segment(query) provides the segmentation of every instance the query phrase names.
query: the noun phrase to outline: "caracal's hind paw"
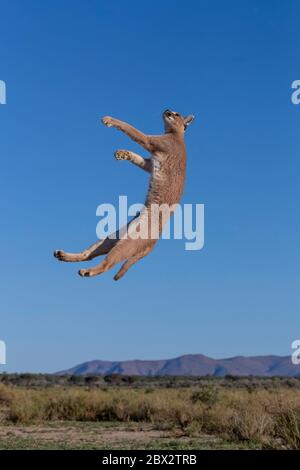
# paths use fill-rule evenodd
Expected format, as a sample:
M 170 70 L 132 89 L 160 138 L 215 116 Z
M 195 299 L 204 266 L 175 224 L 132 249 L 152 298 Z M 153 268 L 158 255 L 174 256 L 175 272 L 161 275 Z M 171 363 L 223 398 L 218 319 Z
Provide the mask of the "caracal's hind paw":
M 55 250 L 53 254 L 55 258 L 56 258 L 61 261 L 68 261 L 67 258 L 67 257 L 66 253 L 62 250 Z
M 93 275 L 91 274 L 89 269 L 80 269 L 78 272 L 78 274 L 82 277 L 90 277 Z

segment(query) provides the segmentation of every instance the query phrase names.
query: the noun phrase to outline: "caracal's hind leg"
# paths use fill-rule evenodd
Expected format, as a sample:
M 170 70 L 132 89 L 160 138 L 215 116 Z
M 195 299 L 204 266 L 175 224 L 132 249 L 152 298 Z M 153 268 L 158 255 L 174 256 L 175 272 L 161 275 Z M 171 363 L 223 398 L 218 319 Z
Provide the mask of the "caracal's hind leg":
M 79 253 L 69 253 L 62 250 L 55 250 L 54 255 L 58 260 L 66 262 L 77 262 L 91 260 L 98 256 L 106 254 L 113 248 L 117 241 L 116 239 L 112 239 L 106 238 L 107 239 L 100 240 L 95 243 L 85 250 Z
M 127 259 L 135 255 L 136 244 L 136 240 L 128 239 L 122 239 L 118 240 L 114 247 L 110 250 L 105 259 L 98 265 L 92 268 L 88 269 L 82 269 L 77 273 L 83 277 L 92 277 L 103 273 L 111 269 L 114 265 Z
M 68 253 L 62 250 L 55 250 L 54 255 L 58 260 L 68 262 L 75 262 L 86 261 L 91 260 L 98 256 L 108 254 L 118 243 L 123 234 L 127 232 L 129 225 L 139 216 L 139 212 L 132 220 L 128 222 L 127 226 L 123 227 L 104 239 L 98 241 L 85 250 L 79 253 Z M 124 259 L 127 257 L 120 259 L 120 262 Z
M 115 248 L 111 249 L 111 250 L 103 261 L 98 265 L 92 268 L 88 269 L 83 269 L 79 270 L 78 274 L 83 277 L 92 277 L 103 273 L 110 269 L 117 263 L 126 259 L 126 254 L 123 254 L 121 250 L 120 250 L 117 245 Z
M 151 251 L 152 247 L 150 245 L 150 247 L 139 253 L 138 253 L 130 258 L 123 264 L 121 268 L 118 272 L 114 277 L 114 280 L 119 280 L 128 270 L 131 266 L 144 257 Z

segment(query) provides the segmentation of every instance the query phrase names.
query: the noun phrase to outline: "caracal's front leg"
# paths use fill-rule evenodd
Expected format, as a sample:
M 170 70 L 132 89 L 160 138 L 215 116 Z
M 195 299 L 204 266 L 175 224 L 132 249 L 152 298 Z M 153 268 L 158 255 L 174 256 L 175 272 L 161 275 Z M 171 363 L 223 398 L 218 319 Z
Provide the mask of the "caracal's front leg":
M 125 150 L 117 150 L 114 154 L 116 159 L 119 160 L 125 160 L 129 161 L 140 168 L 150 173 L 152 172 L 152 163 L 151 159 L 147 158 L 147 159 L 142 157 L 139 155 L 131 151 Z
M 120 130 L 130 137 L 134 141 L 143 147 L 147 150 L 151 152 L 152 150 L 152 145 L 151 138 L 135 128 L 127 123 L 111 117 L 110 116 L 106 116 L 102 118 L 102 122 L 108 127 L 114 127 Z

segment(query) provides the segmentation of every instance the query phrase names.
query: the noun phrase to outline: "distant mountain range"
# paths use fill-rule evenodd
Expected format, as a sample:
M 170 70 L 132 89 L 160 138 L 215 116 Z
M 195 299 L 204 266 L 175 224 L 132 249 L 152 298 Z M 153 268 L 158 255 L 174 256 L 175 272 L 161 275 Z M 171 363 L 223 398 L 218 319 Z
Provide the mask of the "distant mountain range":
M 74 367 L 57 373 L 60 375 L 105 375 L 116 374 L 129 375 L 152 376 L 203 376 L 207 375 L 218 376 L 232 375 L 239 376 L 255 375 L 256 376 L 284 376 L 293 377 L 300 376 L 300 365 L 293 365 L 290 356 L 283 357 L 274 355 L 249 357 L 239 356 L 223 359 L 214 359 L 201 354 L 195 354 L 191 355 L 184 355 L 176 358 L 164 360 L 139 360 L 117 361 L 106 361 L 96 360 L 83 363 Z

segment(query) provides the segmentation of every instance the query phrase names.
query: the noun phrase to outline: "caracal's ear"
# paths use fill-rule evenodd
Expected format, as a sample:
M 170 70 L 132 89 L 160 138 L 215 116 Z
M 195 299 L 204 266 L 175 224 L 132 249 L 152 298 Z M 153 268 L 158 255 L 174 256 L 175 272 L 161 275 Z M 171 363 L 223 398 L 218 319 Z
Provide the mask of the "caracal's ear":
M 193 115 L 189 115 L 185 117 L 184 118 L 184 127 L 185 129 L 192 123 L 195 118 L 195 116 Z

